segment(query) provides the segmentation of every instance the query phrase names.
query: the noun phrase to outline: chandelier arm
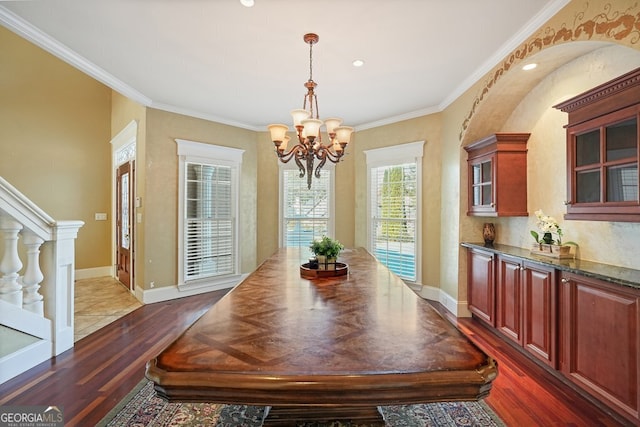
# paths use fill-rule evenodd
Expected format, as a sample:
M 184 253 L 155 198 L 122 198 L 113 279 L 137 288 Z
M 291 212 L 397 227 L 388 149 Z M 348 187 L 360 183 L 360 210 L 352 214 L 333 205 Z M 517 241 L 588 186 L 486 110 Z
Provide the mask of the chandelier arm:
M 277 155 L 281 162 L 283 163 L 287 163 L 299 152 L 303 152 L 305 151 L 304 147 L 300 144 L 296 144 L 296 145 L 292 147 L 289 151 L 285 153 L 278 150 L 276 150 Z
M 344 151 L 337 153 L 332 152 L 328 147 L 323 145 L 318 150 L 318 152 L 322 151 L 324 154 L 321 156 L 324 157 L 326 162 L 327 159 L 333 163 L 338 163 L 341 159 L 344 153 Z M 315 156 L 320 160 L 320 156 Z

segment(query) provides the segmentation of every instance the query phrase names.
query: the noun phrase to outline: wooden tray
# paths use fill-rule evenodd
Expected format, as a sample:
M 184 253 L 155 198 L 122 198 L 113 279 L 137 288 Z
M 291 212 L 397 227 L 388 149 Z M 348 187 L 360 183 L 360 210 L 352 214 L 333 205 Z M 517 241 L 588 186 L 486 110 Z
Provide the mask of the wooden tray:
M 533 244 L 531 248 L 531 252 L 532 254 L 561 259 L 566 259 L 575 258 L 575 255 L 571 251 L 570 246 L 562 246 L 543 244 Z
M 340 262 L 335 262 L 335 270 L 327 270 L 313 269 L 309 268 L 309 263 L 305 263 L 300 266 L 300 274 L 302 278 L 308 279 L 327 278 L 334 277 L 343 276 L 348 274 L 348 265 Z

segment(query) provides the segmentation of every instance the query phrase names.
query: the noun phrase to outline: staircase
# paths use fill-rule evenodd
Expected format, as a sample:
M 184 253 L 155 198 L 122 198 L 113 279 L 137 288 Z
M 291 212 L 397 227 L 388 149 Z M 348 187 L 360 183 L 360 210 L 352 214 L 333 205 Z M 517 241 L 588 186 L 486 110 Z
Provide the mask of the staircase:
M 75 241 L 79 229 L 84 223 L 80 221 L 56 221 L 38 207 L 0 176 L 0 338 L 0 384 L 73 347 L 74 339 L 74 306 Z

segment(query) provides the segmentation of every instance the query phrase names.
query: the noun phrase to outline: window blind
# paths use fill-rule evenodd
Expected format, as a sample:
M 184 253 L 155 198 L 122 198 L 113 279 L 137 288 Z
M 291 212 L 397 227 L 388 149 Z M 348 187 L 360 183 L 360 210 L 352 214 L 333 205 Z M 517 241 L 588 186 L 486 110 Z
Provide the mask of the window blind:
M 321 172 L 320 179 L 314 176 L 311 189 L 307 189 L 307 180 L 299 178 L 299 171 L 292 169 L 284 169 L 282 177 L 283 181 L 283 204 L 282 209 L 283 215 L 283 247 L 308 247 L 313 240 L 329 234 L 330 207 L 329 200 L 332 170 L 328 169 Z
M 185 166 L 186 178 L 185 182 L 186 188 L 184 234 L 184 270 L 185 282 L 202 278 L 230 274 L 234 273 L 235 236 L 233 212 L 232 177 L 232 169 L 227 166 L 187 162 Z
M 416 280 L 417 203 L 417 166 L 415 162 L 396 165 L 374 167 L 370 169 L 371 185 L 371 245 L 373 252 L 377 259 L 402 278 L 412 281 Z

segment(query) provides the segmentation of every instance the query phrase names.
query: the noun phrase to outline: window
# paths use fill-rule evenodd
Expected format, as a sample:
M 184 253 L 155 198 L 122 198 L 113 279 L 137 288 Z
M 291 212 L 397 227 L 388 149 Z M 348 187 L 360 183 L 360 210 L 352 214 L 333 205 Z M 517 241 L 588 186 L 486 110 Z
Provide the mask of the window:
M 378 260 L 403 279 L 414 282 L 420 282 L 419 258 L 419 240 L 421 224 L 421 169 L 424 141 L 366 151 L 369 189 L 369 219 L 368 223 L 369 239 L 369 250 Z
M 179 249 L 180 263 L 179 270 L 180 280 L 179 287 L 192 287 L 196 284 L 226 283 L 234 281 L 239 274 L 238 221 L 238 172 L 242 157 L 243 150 L 216 146 L 189 141 L 177 140 L 180 159 L 179 224 Z
M 332 167 L 326 167 L 322 169 L 320 179 L 314 176 L 311 189 L 307 189 L 307 180 L 299 177 L 299 170 L 288 166 L 282 165 L 280 169 L 281 197 L 281 247 L 298 247 L 307 248 L 314 239 L 327 235 L 333 236 L 333 181 L 334 171 Z

